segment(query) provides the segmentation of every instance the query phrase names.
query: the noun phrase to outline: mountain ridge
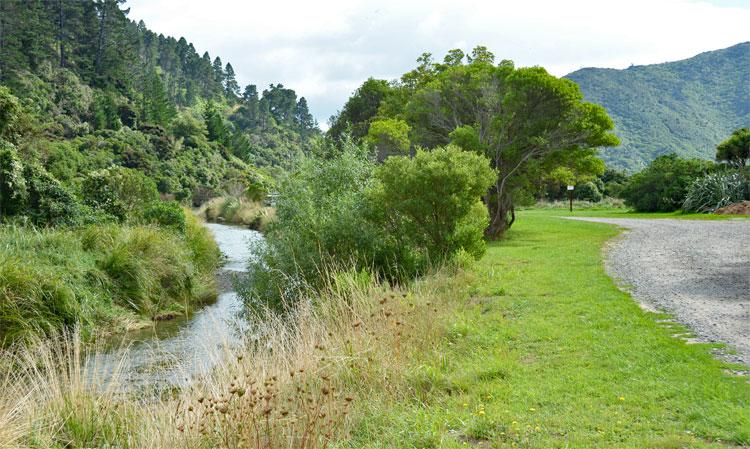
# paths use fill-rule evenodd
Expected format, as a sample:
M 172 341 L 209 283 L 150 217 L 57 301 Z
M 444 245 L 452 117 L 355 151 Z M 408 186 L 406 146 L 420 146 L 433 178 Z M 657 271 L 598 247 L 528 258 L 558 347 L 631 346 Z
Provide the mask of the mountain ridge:
M 735 128 L 750 125 L 750 42 L 743 42 L 727 48 L 704 52 L 690 58 L 663 63 L 631 66 L 625 69 L 597 68 L 583 68 L 564 76 L 578 83 L 587 100 L 603 105 L 615 121 L 617 133 L 623 142 L 620 147 L 602 149 L 602 156 L 610 166 L 636 172 L 660 155 L 674 152 L 684 157 L 713 159 L 716 145 L 727 137 Z

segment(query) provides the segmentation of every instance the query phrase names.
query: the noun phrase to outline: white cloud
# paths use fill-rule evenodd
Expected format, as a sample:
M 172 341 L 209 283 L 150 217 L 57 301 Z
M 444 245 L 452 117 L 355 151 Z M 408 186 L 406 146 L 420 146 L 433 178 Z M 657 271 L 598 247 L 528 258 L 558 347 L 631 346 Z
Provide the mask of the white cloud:
M 560 76 L 582 67 L 590 66 L 624 68 L 631 64 L 646 64 L 686 58 L 703 51 L 726 47 L 750 39 L 750 0 L 524 0 L 463 0 L 332 0 L 323 2 L 286 0 L 261 1 L 233 0 L 128 0 L 131 19 L 143 19 L 152 31 L 178 37 L 183 36 L 201 52 L 205 51 L 232 63 L 242 84 L 253 83 L 262 88 L 271 83 L 280 82 L 308 98 L 312 111 L 320 122 L 339 109 L 351 92 L 367 77 L 393 78 L 413 67 L 415 59 L 424 51 L 432 52 L 439 59 L 449 49 L 458 47 L 468 51 L 476 44 L 485 45 L 500 59 L 512 59 L 519 65 L 541 65 Z

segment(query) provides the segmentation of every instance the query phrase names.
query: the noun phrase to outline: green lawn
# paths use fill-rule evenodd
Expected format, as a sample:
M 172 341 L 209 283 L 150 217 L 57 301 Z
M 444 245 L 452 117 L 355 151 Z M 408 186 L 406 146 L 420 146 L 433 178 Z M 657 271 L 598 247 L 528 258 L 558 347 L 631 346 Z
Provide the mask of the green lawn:
M 665 317 L 642 311 L 629 295 L 620 292 L 603 271 L 601 246 L 619 232 L 612 226 L 559 219 L 560 210 L 522 211 L 505 241 L 491 244 L 485 257 L 477 264 L 472 294 L 459 313 L 447 318 L 451 328 L 436 354 L 426 354 L 416 365 L 413 376 L 414 398 L 389 404 L 373 399 L 368 418 L 354 430 L 352 447 L 444 448 L 465 447 L 582 448 L 681 448 L 738 447 L 750 445 L 750 385 L 747 378 L 725 375 L 725 365 L 710 356 L 708 345 L 691 345 L 671 336 L 680 330 L 658 321 Z
M 612 218 L 638 218 L 661 219 L 665 218 L 678 219 L 701 220 L 718 220 L 749 219 L 750 215 L 726 215 L 691 213 L 683 213 L 682 211 L 668 212 L 636 212 L 626 208 L 604 207 L 593 207 L 581 208 L 574 205 L 574 209 L 572 213 L 566 208 L 531 208 L 521 211 L 520 215 L 527 213 L 535 214 L 540 213 L 544 215 L 555 216 L 601 217 Z

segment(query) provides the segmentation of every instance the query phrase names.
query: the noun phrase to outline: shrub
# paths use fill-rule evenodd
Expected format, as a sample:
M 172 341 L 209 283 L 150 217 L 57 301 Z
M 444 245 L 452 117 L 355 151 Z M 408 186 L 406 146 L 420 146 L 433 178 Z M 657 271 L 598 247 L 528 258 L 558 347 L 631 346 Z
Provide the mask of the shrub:
M 28 190 L 28 196 L 26 213 L 36 225 L 45 226 L 72 225 L 80 223 L 82 216 L 82 209 L 75 196 L 64 187 L 41 166 L 30 164 L 24 168 L 24 174 Z
M 251 285 L 243 290 L 246 300 L 256 295 L 273 302 L 285 295 L 294 295 L 302 285 L 322 285 L 320 274 L 328 265 L 338 263 L 352 263 L 359 266 L 368 265 L 381 238 L 380 233 L 366 218 L 368 205 L 364 198 L 365 188 L 371 183 L 374 164 L 368 156 L 366 148 L 346 141 L 342 153 L 330 159 L 310 158 L 302 160 L 298 169 L 282 183 L 276 209 L 277 219 L 269 225 L 266 236 L 267 246 L 259 249 L 261 256 L 259 260 L 251 265 Z
M 675 154 L 669 154 L 655 159 L 648 167 L 632 176 L 623 190 L 622 195 L 628 205 L 638 211 L 647 212 L 668 212 L 677 210 L 681 207 L 691 183 L 697 178 L 706 173 L 712 166 L 712 162 L 696 159 L 681 159 Z
M 409 276 L 421 271 L 432 262 L 440 262 L 450 257 L 462 248 L 478 259 L 484 252 L 483 233 L 488 224 L 488 216 L 486 208 L 477 205 L 497 177 L 485 157 L 471 152 L 466 152 L 455 146 L 448 146 L 430 151 L 419 150 L 414 158 L 401 156 L 388 158 L 375 172 L 376 182 L 368 192 L 367 199 L 373 206 L 373 221 L 387 234 L 386 255 L 397 269 L 406 270 Z
M 727 171 L 709 174 L 703 177 L 697 179 L 691 184 L 682 206 L 683 210 L 687 212 L 713 212 L 718 209 L 727 205 L 742 201 L 746 199 L 750 199 L 750 185 L 744 175 L 738 172 L 725 172 Z
M 23 165 L 20 160 L 14 145 L 0 139 L 0 214 L 10 216 L 23 212 L 27 198 L 27 188 L 25 179 L 23 173 Z
M 82 185 L 82 195 L 87 203 L 93 207 L 116 217 L 122 221 L 130 214 L 147 204 L 154 202 L 158 199 L 158 193 L 155 182 L 138 170 L 116 166 L 109 168 L 92 172 L 87 176 Z
M 413 159 L 401 156 L 390 158 L 377 169 L 364 148 L 345 141 L 343 153 L 331 159 L 307 158 L 281 187 L 275 221 L 270 224 L 265 247 L 259 248 L 260 258 L 251 264 L 250 283 L 241 289 L 246 300 L 259 296 L 279 306 L 279 299 L 294 300 L 296 294 L 308 287 L 316 288 L 329 283 L 324 273 L 340 268 L 357 271 L 374 269 L 375 275 L 398 281 L 413 277 L 463 251 L 476 258 L 484 253 L 483 232 L 488 223 L 487 209 L 479 199 L 496 178 L 485 157 L 451 146 L 430 151 L 419 151 Z
M 153 202 L 146 206 L 141 214 L 141 220 L 147 224 L 155 224 L 162 227 L 174 230 L 181 234 L 185 234 L 186 226 L 185 213 L 178 203 L 170 201 L 159 201 Z
M 596 184 L 590 181 L 581 184 L 575 188 L 575 197 L 580 200 L 594 202 L 598 202 L 602 200 L 603 196 Z

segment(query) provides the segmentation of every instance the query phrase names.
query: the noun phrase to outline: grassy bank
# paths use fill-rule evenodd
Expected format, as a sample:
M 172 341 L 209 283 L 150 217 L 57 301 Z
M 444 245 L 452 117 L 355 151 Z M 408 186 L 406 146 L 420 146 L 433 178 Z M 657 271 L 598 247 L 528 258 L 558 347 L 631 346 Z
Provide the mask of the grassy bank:
M 265 206 L 259 202 L 249 200 L 241 197 L 229 196 L 224 196 L 211 199 L 195 211 L 198 216 L 203 217 L 208 221 L 229 224 L 245 226 L 258 230 L 264 230 L 268 223 L 275 216 L 275 212 L 274 208 Z
M 32 335 L 53 333 L 78 325 L 86 333 L 98 330 L 109 332 L 120 331 L 166 315 L 186 313 L 196 304 L 211 300 L 216 294 L 213 275 L 220 260 L 218 250 L 210 235 L 194 218 L 189 217 L 184 234 L 153 226 L 96 225 L 76 228 L 40 229 L 10 225 L 0 226 L 0 346 Z
M 355 447 L 461 447 L 465 445 L 489 447 L 664 448 L 732 447 L 750 444 L 750 385 L 745 378 L 726 376 L 723 364 L 710 357 L 708 345 L 689 345 L 671 336 L 677 332 L 674 327 L 657 323 L 659 316 L 642 311 L 628 295 L 619 291 L 603 271 L 601 246 L 618 232 L 610 226 L 557 219 L 558 211 L 525 211 L 504 242 L 493 243 L 477 268 L 472 296 L 449 321 L 449 333 L 440 352 L 424 359 L 419 366 L 417 393 L 411 400 L 376 405 L 371 417 L 353 432 Z
M 442 273 L 403 290 L 376 284 L 360 273 L 337 274 L 324 297 L 312 298 L 290 315 L 280 316 L 262 313 L 250 318 L 253 331 L 241 351 L 224 354 L 212 375 L 174 394 L 144 400 L 143 393 L 121 394 L 117 374 L 105 383 L 97 375 L 96 359 L 87 364 L 81 363 L 85 356 L 76 336 L 31 344 L 20 352 L 0 354 L 15 369 L 0 374 L 0 447 L 29 448 L 95 447 L 152 448 L 254 448 L 261 449 L 346 447 L 352 425 L 370 420 L 373 399 L 397 402 L 413 396 L 414 364 L 425 354 L 434 354 L 446 337 L 445 323 L 439 317 L 451 309 L 454 296 L 467 288 L 462 274 Z
M 745 379 L 724 374 L 724 365 L 711 357 L 707 345 L 689 345 L 673 337 L 676 328 L 657 323 L 659 316 L 642 311 L 627 294 L 621 293 L 603 271 L 600 247 L 618 232 L 611 226 L 555 219 L 556 211 L 524 211 L 506 240 L 491 245 L 485 258 L 468 270 L 448 270 L 399 289 L 376 284 L 367 275 L 352 273 L 337 275 L 322 297 L 311 297 L 292 316 L 255 316 L 254 331 L 241 351 L 226 354 L 216 372 L 189 388 L 144 404 L 142 396 L 115 394 L 117 379 L 92 394 L 92 380 L 80 364 L 80 349 L 74 344 L 39 344 L 24 352 L 4 355 L 18 369 L 0 376 L 0 447 L 90 447 L 211 448 L 457 448 L 461 447 L 690 448 L 734 447 L 750 444 L 750 386 Z

